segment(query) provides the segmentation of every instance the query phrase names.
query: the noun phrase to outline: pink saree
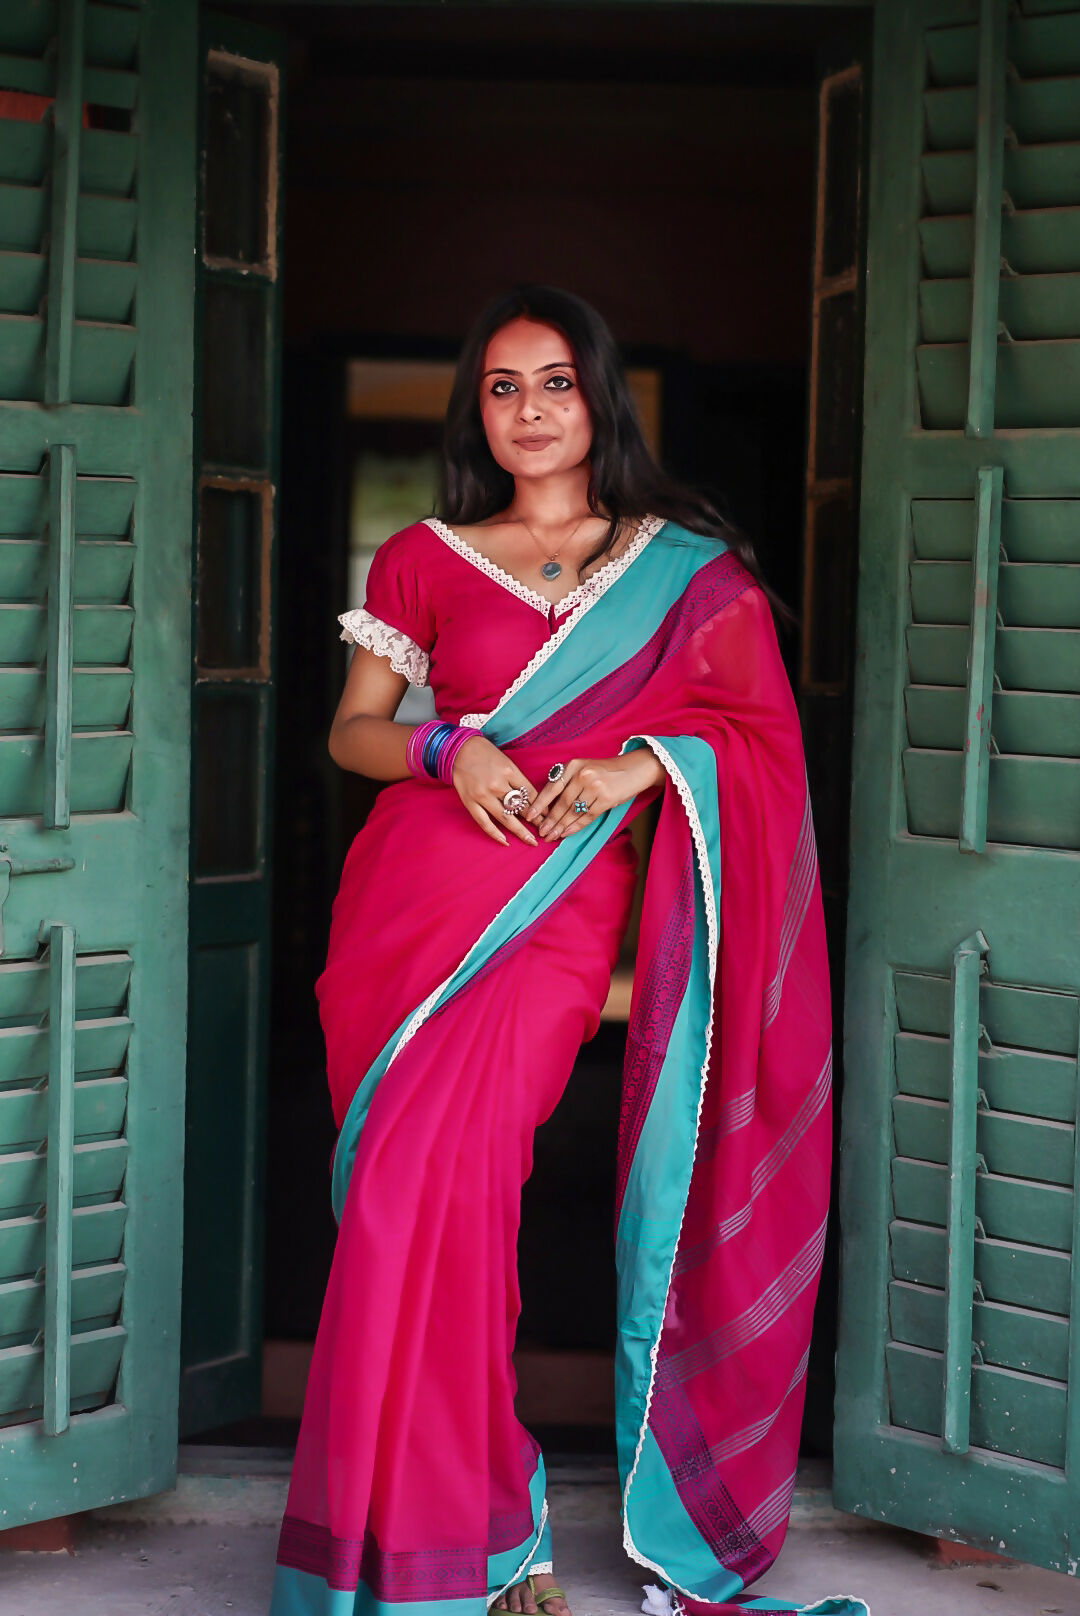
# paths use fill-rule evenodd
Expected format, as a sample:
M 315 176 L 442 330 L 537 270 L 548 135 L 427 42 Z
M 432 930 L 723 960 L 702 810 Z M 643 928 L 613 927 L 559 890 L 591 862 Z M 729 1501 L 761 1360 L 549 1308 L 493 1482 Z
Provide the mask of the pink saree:
M 815 847 L 798 720 L 764 595 L 724 546 L 656 520 L 655 537 L 567 616 L 489 712 L 470 718 L 538 784 L 554 761 L 651 746 L 667 773 L 648 873 L 629 1031 L 618 1144 L 616 1402 L 625 1548 L 690 1613 L 811 1609 L 743 1593 L 776 1557 L 789 1517 L 829 1189 L 831 1067 L 828 981 Z M 554 847 L 499 846 L 480 835 L 451 789 L 412 779 L 387 786 L 347 856 L 318 991 L 338 1138 L 332 1171 L 338 1240 L 317 1340 L 280 1545 L 271 1616 L 322 1616 L 416 1606 L 423 1616 L 480 1616 L 509 1584 L 552 1559 L 542 1455 L 515 1415 L 512 1351 L 519 1306 L 515 1255 L 522 1183 L 531 1169 L 533 1131 L 558 1103 L 581 1043 L 595 1032 L 628 913 L 636 866 L 627 828 L 645 801 L 624 805 Z M 834 1597 L 811 1608 L 855 1616 L 860 1601 Z

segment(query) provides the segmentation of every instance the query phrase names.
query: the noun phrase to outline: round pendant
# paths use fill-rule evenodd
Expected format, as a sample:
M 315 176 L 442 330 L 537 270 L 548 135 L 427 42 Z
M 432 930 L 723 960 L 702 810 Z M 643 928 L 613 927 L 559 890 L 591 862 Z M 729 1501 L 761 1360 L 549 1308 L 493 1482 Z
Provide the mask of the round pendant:
M 553 580 L 559 577 L 563 568 L 560 563 L 554 560 L 549 560 L 541 566 L 541 572 L 543 577 L 547 580 Z

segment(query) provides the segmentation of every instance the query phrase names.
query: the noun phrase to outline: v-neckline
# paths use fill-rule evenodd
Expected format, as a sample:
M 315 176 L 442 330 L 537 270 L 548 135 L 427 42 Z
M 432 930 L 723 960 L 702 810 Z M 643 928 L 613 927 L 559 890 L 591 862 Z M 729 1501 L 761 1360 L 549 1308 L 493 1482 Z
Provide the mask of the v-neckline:
M 599 579 L 605 578 L 604 588 L 610 586 L 606 576 L 610 571 L 617 577 L 628 567 L 663 524 L 661 519 L 646 514 L 641 520 L 633 537 L 619 556 L 599 568 L 558 602 L 552 602 L 470 544 L 438 517 L 429 516 L 422 519 L 449 548 L 511 594 L 537 610 L 549 621 L 564 616 L 587 598 Z

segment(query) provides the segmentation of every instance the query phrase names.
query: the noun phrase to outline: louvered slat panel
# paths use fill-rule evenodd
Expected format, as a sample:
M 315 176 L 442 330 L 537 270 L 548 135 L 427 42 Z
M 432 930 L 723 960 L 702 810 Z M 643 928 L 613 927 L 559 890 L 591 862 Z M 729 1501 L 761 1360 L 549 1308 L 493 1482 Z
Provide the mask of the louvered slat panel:
M 124 804 L 133 742 L 129 726 L 132 680 L 130 652 L 134 618 L 130 603 L 136 551 L 132 536 L 136 483 L 129 478 L 76 476 L 74 506 L 74 577 L 71 784 L 72 812 L 117 812 Z M 43 787 L 47 635 L 49 476 L 0 473 L 0 811 L 21 815 L 40 811 Z
M 71 750 L 71 812 L 76 813 L 118 813 L 124 808 L 133 737 L 130 732 L 117 731 L 95 732 L 73 732 Z M 44 788 L 44 740 L 36 737 L 0 735 L 0 816 L 20 817 L 38 812 Z
M 108 1399 L 118 1370 L 126 1336 L 123 1326 L 113 1326 L 102 1330 L 73 1335 L 71 1346 L 71 1373 L 72 1407 L 84 1409 L 99 1406 Z M 22 1422 L 40 1415 L 42 1401 L 43 1350 L 39 1346 L 25 1345 L 0 1350 L 0 1423 Z
M 1062 1464 L 1064 1434 L 1052 1424 L 1068 1373 L 1072 1224 L 1075 1170 L 1080 1004 L 1075 996 L 985 979 L 979 989 L 976 1148 L 982 1159 L 974 1179 L 975 1208 L 973 1340 L 979 1355 L 972 1385 L 972 1444 Z M 948 976 L 915 970 L 895 971 L 893 1218 L 889 1230 L 889 1403 L 892 1424 L 940 1435 L 949 1259 L 948 1202 L 954 986 Z M 1012 1425 L 1002 1416 L 1001 1381 L 983 1378 L 1001 1370 L 1015 1377 L 1015 1405 L 1024 1415 Z M 936 1375 L 937 1412 L 929 1413 L 929 1389 Z
M 990 841 L 1067 850 L 1080 846 L 1080 758 L 998 756 L 990 757 L 987 836 Z M 913 835 L 958 838 L 959 831 L 962 753 L 907 749 L 902 756 L 909 829 Z
M 1074 1126 L 981 1109 L 978 1120 L 978 1149 L 985 1159 L 988 1172 L 1010 1177 L 1026 1178 L 1069 1187 L 1073 1182 Z M 893 1103 L 894 1129 L 898 1154 L 943 1165 L 948 1159 L 948 1106 L 939 1102 L 898 1095 Z
M 78 321 L 94 320 L 122 325 L 127 323 L 132 312 L 136 281 L 136 270 L 133 264 L 102 259 L 83 258 L 77 262 L 75 270 L 75 313 Z M 12 314 L 34 316 L 44 297 L 47 283 L 47 259 L 41 254 L 22 251 L 0 251 L 0 307 Z
M 76 230 L 77 249 L 79 257 L 128 261 L 134 257 L 137 211 L 135 199 L 83 193 L 80 198 Z
M 87 954 L 76 955 L 75 1000 L 77 1023 L 93 1018 L 103 1021 L 113 1020 L 130 1025 L 124 1013 L 126 996 L 132 971 L 132 959 L 127 953 Z M 0 1037 L 4 1027 L 16 1027 L 36 1020 L 47 1012 L 49 1001 L 49 977 L 47 963 L 39 959 L 0 962 Z M 76 1044 L 76 1072 L 81 1074 L 91 1068 L 81 1061 Z
M 91 1135 L 104 1138 L 118 1136 L 123 1128 L 127 1096 L 127 1079 L 121 1076 L 86 1079 L 75 1084 L 75 1137 L 84 1142 Z M 44 1087 L 0 1089 L 0 1150 L 14 1150 L 43 1144 L 47 1136 L 47 1095 Z
M 75 668 L 73 679 L 73 728 L 93 731 L 126 729 L 129 725 L 133 677 L 129 669 L 108 669 L 88 671 Z M 45 711 L 45 674 L 37 670 L 8 668 L 0 670 L 0 730 L 23 730 L 43 727 Z
M 1072 271 L 1080 262 L 1080 207 L 1059 207 L 1006 214 L 1002 220 L 1002 253 L 1013 272 L 1020 276 Z M 919 226 L 926 276 L 946 278 L 966 277 L 971 261 L 973 236 L 971 216 L 963 215 L 925 216 Z
M 134 479 L 81 475 L 75 481 L 75 517 L 77 533 L 83 536 L 127 538 L 130 534 L 136 487 Z M 48 484 L 43 476 L 14 473 L 0 473 L 0 530 L 4 535 L 17 536 L 41 533 L 47 521 Z
M 1013 627 L 1080 628 L 1080 565 L 1002 563 L 998 575 L 998 606 L 1004 622 Z M 911 603 L 914 620 L 921 623 L 966 624 L 969 618 L 972 585 L 970 564 L 939 561 L 913 562 L 911 569 Z
M 995 1045 L 979 1054 L 979 1083 L 992 1110 L 1014 1112 L 1072 1124 L 1077 1108 L 1077 1063 L 1075 1058 Z M 919 1033 L 898 1033 L 894 1048 L 897 1082 L 901 1094 L 943 1101 L 948 1100 L 950 1077 L 950 1046 L 948 1040 Z
M 999 308 L 1000 316 L 1014 340 L 1029 341 L 1076 337 L 1080 330 L 1080 276 L 1073 274 L 1040 273 L 1033 275 L 1020 275 L 1005 279 L 1001 282 Z M 924 340 L 931 344 L 966 344 L 971 312 L 971 283 L 967 277 L 943 279 L 926 279 L 920 285 L 920 316 Z
M 1080 1037 L 1080 1005 L 1074 995 L 1027 986 L 983 980 L 979 998 L 980 1021 L 996 1044 L 1026 1047 L 1048 1053 L 1075 1057 Z M 952 1012 L 952 988 L 949 979 L 932 972 L 895 971 L 894 990 L 899 1027 L 904 1031 L 949 1037 Z
M 998 629 L 995 671 L 1007 689 L 1080 693 L 1080 633 L 1068 630 Z M 913 625 L 908 629 L 907 644 L 911 677 L 914 683 L 964 685 L 969 630 L 952 626 Z
M 128 606 L 77 605 L 74 614 L 74 633 L 75 661 L 89 665 L 126 665 L 129 660 L 133 613 Z M 20 664 L 39 664 L 44 661 L 46 646 L 46 616 L 43 606 L 19 605 L 0 605 L 0 644 L 5 662 Z
M 118 1200 L 106 1204 L 76 1208 L 72 1220 L 73 1265 L 112 1263 L 120 1257 L 127 1214 L 126 1204 Z M 7 1279 L 33 1276 L 43 1268 L 45 1256 L 45 1220 L 37 1215 L 0 1219 L 0 1277 Z
M 973 1310 L 974 1342 L 986 1364 L 1065 1382 L 1068 1369 L 1068 1320 L 1036 1310 L 977 1301 Z M 941 1289 L 895 1281 L 889 1287 L 890 1328 L 893 1341 L 941 1352 L 945 1341 L 945 1293 Z
M 996 686 L 991 707 L 987 834 L 991 840 L 1058 848 L 1080 848 L 1080 555 L 1080 500 L 1013 498 L 1003 500 L 994 667 Z M 909 568 L 911 623 L 906 634 L 910 679 L 904 695 L 909 744 L 903 759 L 909 830 L 916 835 L 959 836 L 961 773 L 965 735 L 975 502 L 921 499 L 912 502 L 912 557 Z
M 79 540 L 75 547 L 74 572 L 76 597 L 88 605 L 122 605 L 128 600 L 134 561 L 134 547 L 125 541 Z M 39 540 L 0 539 L 0 595 L 12 604 L 31 603 L 42 600 L 46 591 L 48 563 L 46 546 Z M 4 496 L 0 478 L 0 500 Z
M 998 342 L 995 423 L 1002 428 L 1080 427 L 1080 339 L 1051 342 Z M 967 394 L 968 357 L 966 344 L 923 344 L 918 351 L 918 375 L 923 407 L 923 426 L 937 431 L 962 426 Z
M 97 1197 L 115 1198 L 120 1194 L 127 1158 L 127 1141 L 121 1140 L 77 1144 L 74 1154 L 74 1191 L 76 1198 Z M 31 1210 L 44 1203 L 46 1192 L 46 1159 L 38 1152 L 12 1152 L 0 1158 L 0 1207 L 12 1214 L 18 1211 Z
M 989 1236 L 1068 1252 L 1072 1244 L 1073 1192 L 1064 1187 L 994 1174 L 979 1174 L 976 1185 L 976 1213 Z M 947 1169 L 938 1163 L 899 1156 L 894 1159 L 892 1177 L 895 1216 L 910 1221 L 945 1226 L 947 1202 Z
M 73 1271 L 71 1291 L 72 1324 L 83 1329 L 107 1327 L 116 1324 L 126 1275 L 123 1264 L 112 1263 Z M 34 1277 L 0 1283 L 0 1349 L 33 1341 L 44 1322 L 44 1283 Z
M 83 191 L 126 198 L 132 196 L 135 180 L 138 146 L 136 138 L 129 134 L 113 130 L 87 129 L 83 134 L 80 156 L 80 183 Z M 0 161 L 0 173 L 4 172 Z
M 132 400 L 135 334 L 129 322 L 134 312 L 136 183 L 138 139 L 134 131 L 96 127 L 96 108 L 131 114 L 137 102 L 140 19 L 138 8 L 92 3 L 86 7 L 81 96 L 90 114 L 79 138 L 79 194 L 70 227 L 75 236 L 76 264 L 70 395 L 75 402 L 123 407 Z M 39 401 L 45 398 L 45 335 L 48 318 L 47 197 L 49 193 L 52 143 L 51 122 L 13 117 L 0 122 L 0 399 Z M 14 44 L 7 48 L 0 28 L 0 85 L 46 96 L 54 94 L 56 4 L 36 5 L 34 28 L 13 27 Z
M 1080 63 L 1074 59 L 1075 18 L 1011 20 L 1007 48 L 1011 71 L 1006 85 L 1005 118 L 1007 130 L 1003 181 L 1010 203 L 1003 221 L 998 313 L 1003 336 L 997 348 L 995 421 L 998 427 L 1023 429 L 1080 425 Z M 973 30 L 945 29 L 929 50 L 930 81 L 924 94 L 925 148 L 923 156 L 924 216 L 921 225 L 924 276 L 920 288 L 920 340 L 916 358 L 923 426 L 944 431 L 964 425 L 967 400 L 971 306 L 972 212 L 975 186 L 976 66 Z
M 975 1243 L 975 1277 L 986 1299 L 1064 1316 L 1069 1314 L 1071 1267 L 1068 1254 L 1014 1242 L 977 1237 Z M 947 1240 L 945 1228 L 896 1220 L 890 1225 L 890 1252 L 892 1272 L 895 1279 L 943 1288 L 946 1280 Z
M 1006 496 L 1002 506 L 1002 545 L 1011 562 L 1075 562 L 1080 556 L 1080 501 L 1065 499 L 1011 499 Z M 975 508 L 971 500 L 947 499 L 915 499 L 911 506 L 914 553 L 919 560 L 964 560 L 971 558 Z
M 45 124 L 26 121 L 0 119 L 0 180 L 7 184 L 28 187 L 40 187 L 45 181 L 50 149 L 49 131 Z
M 993 734 L 1001 753 L 1072 758 L 1080 757 L 1080 696 L 1061 694 L 1013 691 L 996 693 L 993 710 Z M 905 693 L 905 710 L 909 738 L 913 747 L 959 751 L 963 747 L 966 697 L 963 689 L 957 686 L 909 685 Z M 0 698 L 4 689 L 0 678 Z
M 41 246 L 45 225 L 46 210 L 44 196 L 41 189 L 0 183 L 0 248 L 36 253 Z M 114 220 L 111 226 L 113 236 L 119 240 L 121 234 Z M 106 233 L 105 224 L 97 224 L 98 237 L 104 237 Z
M 1061 1383 L 986 1365 L 973 1367 L 971 1395 L 971 1439 L 974 1446 L 1059 1467 L 1065 1465 L 1066 1387 Z M 887 1348 L 892 1423 L 937 1436 L 941 1434 L 942 1354 L 893 1342 Z

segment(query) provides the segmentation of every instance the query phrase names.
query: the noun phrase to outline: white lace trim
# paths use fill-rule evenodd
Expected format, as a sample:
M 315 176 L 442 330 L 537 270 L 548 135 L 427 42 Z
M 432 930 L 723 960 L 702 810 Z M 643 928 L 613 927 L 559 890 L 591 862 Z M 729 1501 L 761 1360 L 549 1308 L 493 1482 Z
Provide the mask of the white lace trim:
M 707 947 L 710 1007 L 714 1004 L 715 983 L 718 946 L 718 919 L 706 841 L 698 810 L 688 783 L 671 756 L 657 739 L 647 734 L 628 738 L 643 741 L 662 763 L 677 791 L 688 819 L 703 889 L 707 923 Z M 691 1598 L 697 1598 L 693 1591 L 680 1586 L 663 1567 L 641 1554 L 633 1543 L 628 1522 L 630 1489 L 642 1454 L 654 1390 L 658 1355 L 663 1327 L 663 1321 L 650 1348 L 650 1372 L 643 1416 L 636 1449 L 623 1494 L 623 1547 L 630 1558 L 657 1573 L 668 1585 Z M 711 1056 L 714 1017 L 711 1008 L 705 1038 L 704 1060 L 701 1067 L 690 1169 L 692 1173 L 697 1151 L 707 1074 Z M 685 1203 L 673 1249 L 661 1318 L 666 1312 L 686 1207 Z
M 388 659 L 394 671 L 406 677 L 413 686 L 422 687 L 429 683 L 429 656 L 407 634 L 387 624 L 365 608 L 356 608 L 339 615 L 337 621 L 344 626 L 340 638 L 363 646 Z
M 526 1576 L 536 1574 L 553 1574 L 553 1560 L 532 1563 L 527 1569 Z
M 583 595 L 576 609 L 538 650 L 503 694 L 494 708 L 486 713 L 468 713 L 459 721 L 463 727 L 480 728 L 492 717 L 517 693 L 560 646 L 577 624 L 642 552 L 650 540 L 665 524 L 666 518 L 650 515 L 643 518 L 632 541 L 616 560 L 604 565 L 585 583 L 596 585 L 589 593 Z
M 599 588 L 599 580 L 611 569 L 625 570 L 645 522 L 641 524 L 635 537 L 619 557 L 603 565 L 559 601 L 553 602 L 515 577 L 468 543 L 440 519 L 432 516 L 422 519 L 449 547 L 494 581 L 547 617 L 554 611 L 560 615 L 573 609 Z

